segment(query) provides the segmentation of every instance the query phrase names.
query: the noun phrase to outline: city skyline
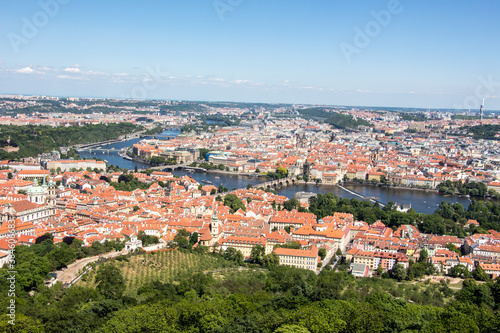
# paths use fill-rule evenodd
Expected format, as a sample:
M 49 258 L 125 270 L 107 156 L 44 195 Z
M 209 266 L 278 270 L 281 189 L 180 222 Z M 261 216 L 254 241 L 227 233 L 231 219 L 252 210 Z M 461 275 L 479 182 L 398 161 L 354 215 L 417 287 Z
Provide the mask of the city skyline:
M 500 110 L 500 68 L 497 55 L 500 48 L 495 34 L 500 24 L 495 21 L 500 5 L 492 1 L 435 3 L 430 1 L 375 1 L 364 4 L 335 1 L 312 3 L 215 0 L 200 3 L 151 1 L 144 3 L 122 2 L 121 6 L 107 3 L 46 0 L 47 1 L 5 2 L 0 17 L 0 68 L 0 94 L 30 94 L 56 96 L 222 101 L 303 104 L 343 105 L 478 110 L 484 95 L 486 111 Z

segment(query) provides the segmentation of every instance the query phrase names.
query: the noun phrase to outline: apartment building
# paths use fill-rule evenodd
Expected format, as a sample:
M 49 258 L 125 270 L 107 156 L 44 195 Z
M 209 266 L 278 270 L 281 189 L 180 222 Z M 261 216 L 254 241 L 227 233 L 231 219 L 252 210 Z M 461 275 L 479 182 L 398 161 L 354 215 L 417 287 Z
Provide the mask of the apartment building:
M 273 252 L 278 255 L 280 265 L 282 265 L 305 269 L 316 271 L 317 267 L 318 259 L 318 250 L 315 245 L 311 245 L 310 249 L 305 250 L 301 249 L 276 248 Z
M 67 171 L 74 169 L 78 170 L 81 169 L 85 170 L 88 168 L 95 169 L 99 169 L 106 170 L 106 162 L 102 161 L 90 160 L 61 160 L 57 161 L 48 161 L 46 167 L 49 170 L 58 170 L 59 167 L 62 172 Z

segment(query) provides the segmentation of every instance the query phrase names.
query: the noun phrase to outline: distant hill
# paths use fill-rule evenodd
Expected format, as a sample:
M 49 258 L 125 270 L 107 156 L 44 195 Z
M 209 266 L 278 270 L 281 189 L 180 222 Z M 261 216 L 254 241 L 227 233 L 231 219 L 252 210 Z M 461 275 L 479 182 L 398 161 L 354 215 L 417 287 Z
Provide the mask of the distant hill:
M 498 140 L 500 139 L 500 138 L 496 137 L 496 133 L 500 133 L 500 125 L 492 125 L 488 124 L 486 125 L 482 125 L 470 127 L 466 127 L 463 129 L 465 129 L 474 136 L 474 139 Z
M 369 122 L 363 119 L 354 119 L 354 117 L 350 115 L 347 115 L 335 112 L 328 112 L 321 108 L 306 108 L 299 111 L 300 116 L 305 119 L 312 119 L 325 122 L 330 124 L 335 127 L 340 129 L 351 128 L 355 128 L 359 126 L 373 126 Z
M 135 125 L 130 123 L 120 123 L 118 124 L 101 124 L 66 127 L 62 126 L 54 128 L 50 126 L 40 126 L 28 125 L 24 126 L 4 125 L 0 125 L 0 147 L 6 147 L 8 146 L 19 147 L 19 150 L 15 152 L 8 152 L 4 150 L 0 150 L 0 160 L 7 159 L 13 159 L 27 157 L 33 157 L 40 153 L 49 152 L 54 149 L 58 150 L 59 147 L 117 139 L 120 135 L 128 134 L 142 129 L 142 126 Z

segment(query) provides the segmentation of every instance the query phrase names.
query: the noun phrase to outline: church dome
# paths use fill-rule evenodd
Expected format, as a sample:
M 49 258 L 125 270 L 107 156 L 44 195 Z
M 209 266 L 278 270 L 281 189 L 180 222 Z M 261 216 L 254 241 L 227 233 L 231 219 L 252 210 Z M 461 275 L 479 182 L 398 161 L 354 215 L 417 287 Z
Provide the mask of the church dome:
M 39 182 L 35 179 L 32 186 L 27 190 L 27 194 L 30 195 L 34 195 L 43 194 L 44 192 L 44 188 L 37 183 Z

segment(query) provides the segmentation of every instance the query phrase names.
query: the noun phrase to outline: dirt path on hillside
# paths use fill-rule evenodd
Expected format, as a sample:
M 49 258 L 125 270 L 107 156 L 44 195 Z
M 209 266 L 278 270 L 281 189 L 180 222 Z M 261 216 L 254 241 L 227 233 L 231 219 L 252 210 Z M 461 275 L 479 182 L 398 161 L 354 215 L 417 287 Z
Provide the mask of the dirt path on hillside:
M 84 267 L 89 263 L 95 262 L 101 258 L 111 258 L 128 253 L 125 251 L 123 252 L 113 252 L 97 256 L 85 258 L 76 261 L 75 263 L 71 264 L 66 268 L 55 272 L 53 272 L 57 274 L 57 280 L 53 282 L 59 281 L 64 284 L 69 283 L 75 279 L 83 270 Z

